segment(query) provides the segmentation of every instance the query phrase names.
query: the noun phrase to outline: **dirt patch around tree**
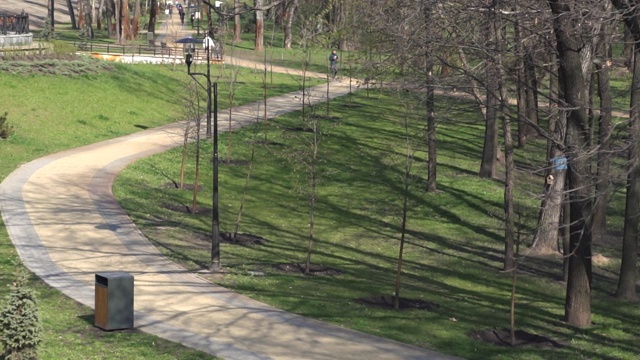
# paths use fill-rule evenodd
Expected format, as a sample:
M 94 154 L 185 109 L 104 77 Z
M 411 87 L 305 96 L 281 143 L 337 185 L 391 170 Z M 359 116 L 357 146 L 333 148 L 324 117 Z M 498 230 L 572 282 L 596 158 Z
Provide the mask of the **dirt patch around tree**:
M 545 336 L 534 334 L 521 330 L 516 330 L 514 334 L 514 347 L 520 347 L 531 346 L 539 348 L 564 348 L 566 345 Z M 473 332 L 468 334 L 469 337 L 482 342 L 494 345 L 503 346 L 511 346 L 510 331 L 505 329 L 488 329 Z
M 354 300 L 361 305 L 377 307 L 385 309 L 395 309 L 395 296 L 391 295 L 374 295 L 372 296 L 364 297 Z M 412 310 L 410 309 L 432 311 L 436 310 L 440 307 L 438 304 L 427 301 L 400 297 L 399 302 L 399 310 Z
M 343 273 L 336 269 L 326 266 L 319 264 L 310 264 L 309 275 L 316 276 L 333 276 L 340 275 Z M 285 264 L 276 264 L 274 267 L 276 270 L 288 273 L 300 273 L 305 274 L 306 267 L 306 263 L 287 263 Z
M 268 241 L 268 240 L 259 236 L 251 234 L 238 233 L 234 239 L 230 233 L 220 232 L 220 242 L 223 243 L 232 245 L 249 246 L 265 245 Z M 208 247 L 212 240 L 211 233 L 201 233 L 196 235 L 196 237 L 199 238 L 200 242 L 207 245 Z
M 176 182 L 171 181 L 173 182 L 169 182 L 162 185 L 161 188 L 171 189 L 180 190 L 190 190 L 190 191 L 194 190 L 195 186 L 195 184 L 183 184 L 182 188 L 180 188 L 180 185 Z M 199 189 L 203 186 L 199 185 L 198 185 L 198 189 Z
M 211 208 L 205 207 L 200 206 L 194 209 L 189 205 L 177 204 L 165 204 L 163 207 L 169 210 L 182 213 L 198 215 L 207 215 L 212 213 Z
M 231 233 L 221 233 L 221 240 L 225 243 L 233 245 L 249 246 L 264 245 L 269 241 L 259 236 L 251 234 L 238 233 L 234 238 Z

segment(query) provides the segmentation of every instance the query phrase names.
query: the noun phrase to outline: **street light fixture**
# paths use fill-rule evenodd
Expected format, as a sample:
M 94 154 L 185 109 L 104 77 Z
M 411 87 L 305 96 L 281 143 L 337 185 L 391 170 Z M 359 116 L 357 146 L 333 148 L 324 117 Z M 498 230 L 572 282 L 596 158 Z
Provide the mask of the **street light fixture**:
M 191 72 L 191 66 L 194 60 L 192 52 L 185 53 L 185 61 L 188 71 L 188 75 L 192 77 L 201 87 L 205 88 L 197 79 L 195 75 L 205 76 L 207 80 L 207 85 L 205 89 L 207 92 L 207 123 L 211 124 L 212 111 L 211 107 L 212 103 L 212 89 L 213 91 L 213 180 L 213 200 L 212 223 L 212 237 L 211 260 L 210 271 L 220 270 L 220 237 L 219 218 L 218 169 L 218 127 L 217 123 L 218 105 L 218 83 L 211 81 L 210 67 L 211 55 L 211 42 L 205 38 L 204 46 L 205 45 L 207 64 L 207 69 L 206 73 Z

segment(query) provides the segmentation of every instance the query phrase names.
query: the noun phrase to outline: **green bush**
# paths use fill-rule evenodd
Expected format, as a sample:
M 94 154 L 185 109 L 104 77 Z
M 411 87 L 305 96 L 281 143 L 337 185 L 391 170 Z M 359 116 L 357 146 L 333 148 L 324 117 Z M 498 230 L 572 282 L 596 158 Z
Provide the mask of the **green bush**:
M 3 359 L 10 360 L 25 360 L 38 359 L 38 346 L 42 341 L 42 327 L 34 291 L 27 287 L 28 278 L 26 270 L 20 267 L 17 268 L 15 281 L 0 314 L 0 343 L 3 349 Z
M 4 114 L 0 116 L 0 139 L 5 139 L 9 137 L 13 132 L 13 127 L 9 125 L 7 121 L 7 117 L 8 113 L 6 111 Z
M 59 40 L 54 40 L 50 42 L 53 44 L 54 53 L 57 54 L 65 54 L 74 53 L 77 51 L 76 50 L 75 46 L 67 42 Z
M 55 39 L 56 35 L 55 36 L 54 30 L 49 17 L 46 17 L 42 31 L 40 33 L 40 38 L 46 41 L 50 41 L 54 39 Z

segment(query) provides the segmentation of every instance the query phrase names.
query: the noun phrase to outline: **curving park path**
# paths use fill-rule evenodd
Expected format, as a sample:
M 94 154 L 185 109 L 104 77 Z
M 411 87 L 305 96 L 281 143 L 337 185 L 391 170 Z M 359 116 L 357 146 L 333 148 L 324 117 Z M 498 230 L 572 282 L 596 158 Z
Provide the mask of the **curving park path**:
M 106 272 L 127 272 L 134 276 L 134 326 L 138 329 L 228 359 L 454 359 L 449 356 L 312 320 L 276 309 L 212 284 L 166 259 L 140 232 L 117 203 L 111 191 L 112 184 L 119 171 L 133 161 L 181 145 L 183 124 L 178 123 L 47 156 L 23 165 L 7 177 L 0 185 L 0 209 L 10 236 L 25 265 L 46 282 L 82 304 L 94 308 L 95 274 Z M 269 98 L 269 117 L 300 109 L 300 92 Z M 234 125 L 240 126 L 254 122 L 256 103 L 235 108 Z M 326 101 L 326 84 L 307 91 L 313 103 Z M 349 83 L 331 82 L 330 97 L 342 96 L 349 92 Z

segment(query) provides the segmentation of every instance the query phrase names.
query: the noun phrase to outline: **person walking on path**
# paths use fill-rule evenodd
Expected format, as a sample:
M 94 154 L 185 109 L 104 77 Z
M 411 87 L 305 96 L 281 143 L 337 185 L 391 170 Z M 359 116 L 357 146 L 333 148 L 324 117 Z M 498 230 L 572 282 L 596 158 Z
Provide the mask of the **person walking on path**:
M 332 78 L 335 79 L 337 75 L 338 71 L 338 62 L 339 58 L 336 53 L 336 50 L 333 50 L 331 54 L 329 56 L 330 67 L 332 75 Z
M 177 10 L 178 10 L 181 23 L 181 25 L 185 25 L 184 24 L 185 13 L 183 7 L 180 3 L 177 3 L 176 6 Z

